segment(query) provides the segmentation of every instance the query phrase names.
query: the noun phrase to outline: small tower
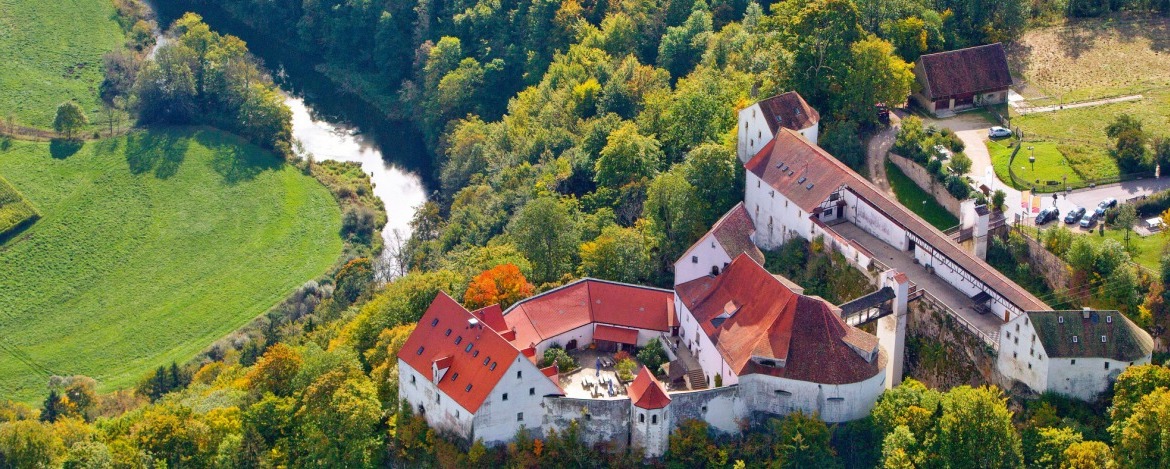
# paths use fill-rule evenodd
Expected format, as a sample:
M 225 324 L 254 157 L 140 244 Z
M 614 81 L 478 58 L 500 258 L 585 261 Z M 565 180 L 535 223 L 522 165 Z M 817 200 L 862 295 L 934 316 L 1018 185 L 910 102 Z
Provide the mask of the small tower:
M 887 351 L 889 358 L 886 365 L 886 376 L 885 383 L 887 390 L 897 386 L 902 381 L 905 340 L 908 310 L 909 278 L 904 274 L 891 269 L 882 274 L 881 287 L 891 287 L 895 293 L 892 314 L 878 319 L 876 329 L 876 334 L 879 344 Z
M 667 450 L 672 423 L 670 405 L 671 399 L 667 394 L 665 388 L 653 375 L 647 367 L 643 366 L 628 390 L 631 403 L 631 436 L 632 444 L 644 449 L 646 457 L 661 457 Z

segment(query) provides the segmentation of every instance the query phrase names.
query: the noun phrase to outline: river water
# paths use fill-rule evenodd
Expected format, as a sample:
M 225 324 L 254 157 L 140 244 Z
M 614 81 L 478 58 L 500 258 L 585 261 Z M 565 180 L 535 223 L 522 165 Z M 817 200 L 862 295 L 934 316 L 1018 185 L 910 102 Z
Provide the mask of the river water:
M 392 245 L 396 229 L 404 240 L 410 236 L 409 223 L 417 208 L 426 201 L 428 179 L 424 176 L 432 174 L 431 161 L 420 136 L 409 122 L 389 120 L 374 107 L 337 86 L 314 67 L 322 62 L 321 58 L 302 54 L 291 47 L 268 38 L 233 18 L 218 7 L 202 2 L 197 4 L 182 0 L 165 0 L 152 3 L 163 29 L 188 10 L 200 14 L 215 32 L 237 36 L 246 41 L 251 52 L 263 61 L 286 96 L 286 103 L 293 112 L 293 135 L 317 161 L 328 160 L 359 162 L 366 173 L 370 174 L 375 193 L 385 204 L 388 220 L 382 234 L 388 246 Z

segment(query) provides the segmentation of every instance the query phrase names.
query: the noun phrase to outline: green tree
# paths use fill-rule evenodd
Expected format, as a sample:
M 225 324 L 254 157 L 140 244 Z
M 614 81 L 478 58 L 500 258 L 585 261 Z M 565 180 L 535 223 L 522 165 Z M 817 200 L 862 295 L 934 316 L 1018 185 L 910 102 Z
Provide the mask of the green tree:
M 1102 442 L 1096 441 L 1086 441 L 1074 443 L 1067 448 L 1063 456 L 1063 461 L 1060 467 L 1062 469 L 1111 469 L 1116 467 L 1113 460 L 1112 453 L 1108 445 Z
M 1062 226 L 1057 227 L 1044 232 L 1044 244 L 1046 249 L 1058 256 L 1064 256 L 1070 248 L 1073 242 L 1073 235 L 1070 230 Z
M 62 455 L 65 449 L 61 440 L 53 431 L 51 427 L 41 422 L 30 420 L 21 420 L 7 423 L 0 423 L 0 462 L 6 467 L 10 467 L 14 469 L 33 469 L 53 467 Z
M 1115 444 L 1119 441 L 1126 428 L 1128 419 L 1133 413 L 1138 401 L 1160 387 L 1170 387 L 1170 368 L 1156 365 L 1140 365 L 1126 368 L 1118 377 L 1114 385 L 1113 405 L 1110 409 L 1110 418 L 1112 425 L 1108 428 Z
M 639 135 L 637 125 L 628 121 L 609 135 L 605 146 L 601 151 L 600 156 L 595 165 L 595 182 L 600 186 L 617 189 L 627 184 L 650 178 L 656 174 L 663 159 L 663 153 L 656 138 Z
M 1126 468 L 1164 467 L 1170 464 L 1170 437 L 1165 430 L 1166 422 L 1170 421 L 1170 390 L 1164 387 L 1159 387 L 1139 399 L 1130 409 L 1121 429 L 1114 433 L 1115 456 L 1119 467 Z M 1118 425 L 1118 421 L 1114 419 L 1114 426 Z
M 796 14 L 791 26 L 791 35 L 797 39 L 794 49 L 793 78 L 795 89 L 815 108 L 822 109 L 822 114 L 835 115 L 834 108 L 829 106 L 834 96 L 842 91 L 852 58 L 852 44 L 863 39 L 864 33 L 859 23 L 859 14 L 855 5 L 849 0 L 816 0 L 806 3 Z
M 899 425 L 884 437 L 882 445 L 882 466 L 886 469 L 912 469 L 918 466 L 914 461 L 914 456 L 918 451 L 918 443 L 914 435 L 906 425 Z
M 629 283 L 637 283 L 644 280 L 649 274 L 651 263 L 650 255 L 644 236 L 637 228 L 623 228 L 616 225 L 609 225 L 603 229 L 598 237 L 581 245 L 580 250 L 581 263 L 578 269 L 579 275 Z
M 992 194 L 991 203 L 993 209 L 1003 211 L 1005 208 L 1006 193 L 1002 189 L 998 189 Z
M 577 226 L 567 205 L 552 197 L 541 197 L 530 202 L 520 209 L 509 225 L 508 231 L 516 245 L 527 258 L 541 260 L 533 267 L 533 279 L 537 284 L 558 280 L 561 275 L 570 272 L 573 256 L 578 248 L 579 238 Z
M 877 123 L 877 116 L 873 106 L 878 103 L 894 104 L 904 102 L 909 95 L 914 81 L 913 67 L 894 53 L 893 45 L 873 35 L 853 43 L 850 47 L 851 55 L 848 69 L 844 82 L 844 91 L 839 95 L 844 101 L 840 109 L 864 124 L 872 125 Z
M 869 171 L 866 167 L 866 150 L 859 136 L 860 130 L 856 122 L 851 120 L 835 120 L 825 126 L 818 140 L 818 144 L 835 157 L 856 171 Z
M 1073 274 L 1079 279 L 1079 282 L 1089 282 L 1097 264 L 1097 249 L 1095 244 L 1085 236 L 1076 236 L 1071 245 L 1067 253 L 1066 258 L 1070 266 L 1073 270 Z
M 1098 249 L 1096 268 L 1096 273 L 1102 278 L 1108 278 L 1116 270 L 1121 266 L 1130 261 L 1130 256 L 1123 245 L 1119 242 L 1113 239 L 1107 239 L 1103 241 Z
M 702 231 L 701 218 L 699 212 L 701 206 L 698 200 L 694 189 L 678 171 L 672 171 L 658 176 L 649 186 L 643 214 L 648 224 L 648 234 L 652 239 L 653 244 L 658 247 L 658 263 L 662 271 L 666 271 Z
M 1133 268 L 1127 264 L 1122 264 L 1107 277 L 1105 284 L 1107 288 L 1104 297 L 1115 308 L 1128 315 L 1136 315 L 1142 299 L 1138 290 L 1139 286 L 1137 278 Z
M 1136 208 L 1131 204 L 1122 204 L 1118 209 L 1118 213 L 1114 221 L 1114 226 L 1121 228 L 1125 231 L 1126 248 L 1130 247 L 1128 242 L 1130 233 L 1137 222 L 1137 217 Z
M 1149 137 L 1143 129 L 1141 120 L 1129 114 L 1120 114 L 1106 128 L 1106 134 L 1109 138 L 1116 139 L 1113 153 L 1122 172 L 1126 173 L 1142 171 L 1148 169 L 1147 153 L 1146 144 Z
M 787 415 L 783 420 L 772 420 L 772 430 L 777 436 L 774 444 L 773 453 L 777 461 L 782 461 L 780 467 L 787 468 L 831 468 L 840 466 L 840 462 L 830 443 L 830 430 L 824 422 L 815 416 L 806 415 L 798 411 Z
M 658 65 L 670 72 L 671 76 L 677 79 L 687 75 L 700 59 L 707 46 L 707 40 L 711 37 L 712 25 L 712 17 L 705 2 L 694 2 L 695 7 L 687 19 L 682 25 L 668 27 L 660 42 L 658 53 Z
M 703 226 L 710 226 L 742 199 L 744 172 L 733 151 L 721 145 L 713 144 L 703 144 L 688 153 L 684 168 L 685 177 L 695 190 L 696 196 L 703 205 L 702 222 Z
M 972 160 L 963 152 L 958 152 L 952 157 L 950 163 L 950 168 L 953 173 L 959 175 L 964 175 L 969 172 L 973 164 Z
M 383 414 L 374 383 L 362 373 L 348 374 L 341 370 L 333 370 L 322 375 L 304 390 L 296 416 L 302 422 L 297 427 L 305 453 L 303 463 L 328 467 L 369 467 L 378 465 L 380 438 L 375 431 Z
M 1083 438 L 1080 433 L 1068 428 L 1058 428 L 1048 427 L 1039 430 L 1039 436 L 1034 453 L 1033 467 L 1048 469 L 1057 469 L 1064 465 L 1066 451 L 1071 445 L 1082 442 Z
M 1021 441 L 1012 424 L 1012 412 L 1006 408 L 1006 399 L 998 388 L 988 387 L 972 388 L 968 386 L 960 386 L 949 391 L 943 401 L 943 411 L 938 421 L 938 433 L 932 436 L 934 440 L 932 446 L 940 457 L 952 467 L 986 468 L 1007 467 L 1017 467 L 1022 464 Z
M 726 450 L 720 450 L 714 443 L 709 433 L 708 425 L 705 421 L 691 419 L 683 422 L 670 434 L 667 453 L 663 456 L 669 468 L 723 467 L 727 462 L 728 455 Z
M 81 107 L 72 101 L 67 101 L 58 105 L 53 124 L 54 130 L 68 139 L 72 139 L 75 132 L 79 130 L 84 126 L 88 124 L 88 119 Z

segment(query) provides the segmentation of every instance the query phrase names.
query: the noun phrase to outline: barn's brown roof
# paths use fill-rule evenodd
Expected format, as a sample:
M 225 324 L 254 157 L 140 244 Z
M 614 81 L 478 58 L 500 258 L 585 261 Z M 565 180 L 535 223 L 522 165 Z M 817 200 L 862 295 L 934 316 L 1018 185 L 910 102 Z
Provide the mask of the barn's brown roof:
M 740 255 L 719 276 L 706 276 L 676 286 L 678 295 L 736 375 L 759 373 L 824 384 L 842 384 L 862 381 L 879 373 L 882 368 L 876 337 L 846 324 L 827 302 L 819 298 L 796 294 L 747 255 Z M 780 361 L 782 366 L 772 367 L 759 365 L 753 358 Z
M 758 102 L 764 117 L 772 133 L 776 134 L 778 129 L 782 127 L 799 131 L 809 127 L 819 122 L 819 113 L 813 108 L 795 91 L 790 91 Z
M 931 99 L 937 99 L 1005 88 L 1010 86 L 1013 82 L 1003 46 L 999 43 L 931 54 L 923 55 L 919 59 L 923 72 L 919 78 L 923 85 L 925 95 Z
M 950 238 L 899 203 L 824 150 L 808 141 L 795 131 L 783 130 L 744 166 L 807 213 L 812 212 L 836 190 L 844 186 L 902 228 L 920 238 L 932 248 L 986 284 L 1022 311 L 1049 310 L 1049 306 L 995 269 L 956 244 Z

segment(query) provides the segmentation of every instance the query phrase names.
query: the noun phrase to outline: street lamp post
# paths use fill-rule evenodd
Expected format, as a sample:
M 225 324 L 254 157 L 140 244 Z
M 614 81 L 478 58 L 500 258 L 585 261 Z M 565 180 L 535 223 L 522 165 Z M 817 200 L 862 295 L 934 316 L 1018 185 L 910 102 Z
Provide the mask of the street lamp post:
M 1029 146 L 1028 148 L 1030 152 L 1029 161 L 1031 164 L 1031 168 L 1033 172 L 1033 176 L 1035 176 L 1034 172 L 1035 172 L 1034 166 L 1035 162 L 1034 150 L 1034 146 Z

